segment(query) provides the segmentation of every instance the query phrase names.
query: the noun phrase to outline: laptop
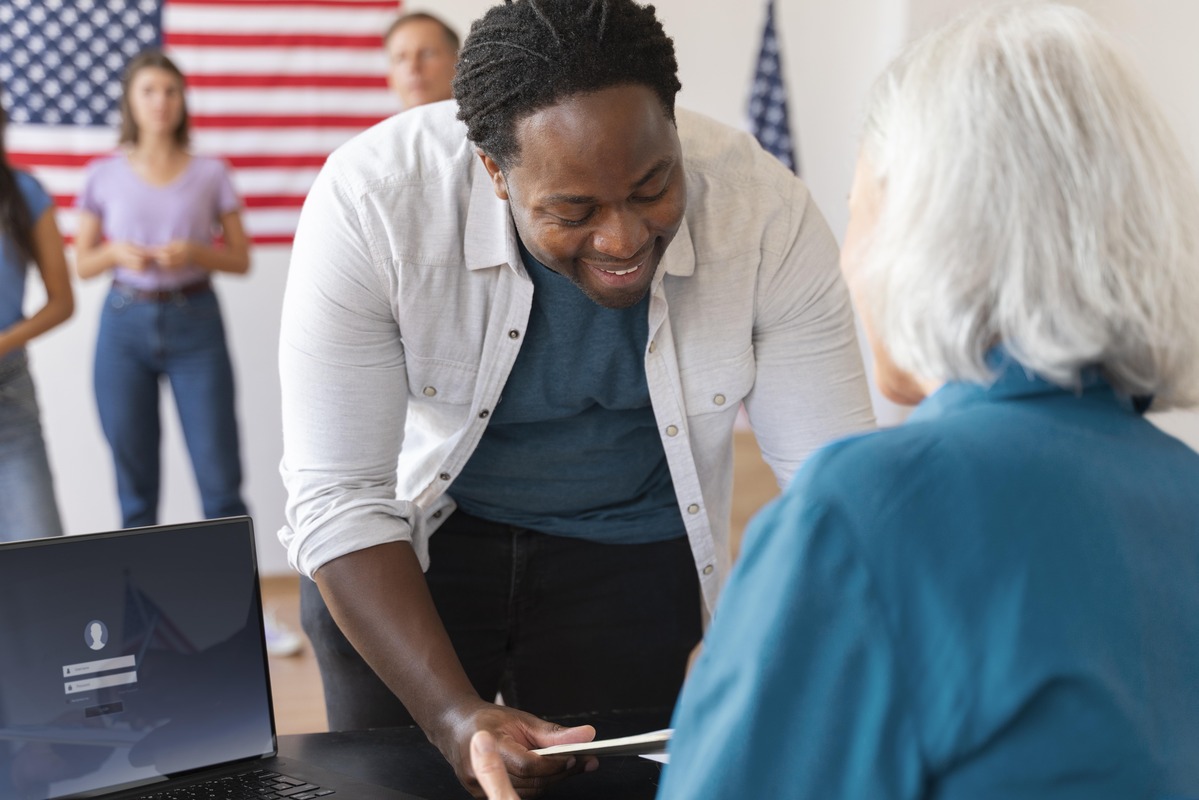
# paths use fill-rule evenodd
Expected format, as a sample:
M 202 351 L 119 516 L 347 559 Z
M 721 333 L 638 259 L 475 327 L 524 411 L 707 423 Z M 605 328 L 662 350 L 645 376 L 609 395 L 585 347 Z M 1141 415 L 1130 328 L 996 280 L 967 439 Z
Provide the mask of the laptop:
M 224 798 L 261 795 L 294 800 L 419 800 L 416 796 L 369 784 L 298 761 L 277 756 L 253 529 L 248 516 L 210 521 L 0 544 L 0 800 L 49 800 L 53 798 L 127 798 L 188 796 Z

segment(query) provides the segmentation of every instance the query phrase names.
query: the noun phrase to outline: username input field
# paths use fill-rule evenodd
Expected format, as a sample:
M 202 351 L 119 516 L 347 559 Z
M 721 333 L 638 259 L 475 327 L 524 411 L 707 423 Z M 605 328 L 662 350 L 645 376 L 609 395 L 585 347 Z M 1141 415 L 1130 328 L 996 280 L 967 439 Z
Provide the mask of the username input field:
M 78 663 L 63 666 L 63 677 L 65 678 L 135 667 L 135 655 L 118 657 Z
M 109 687 L 125 685 L 136 683 L 138 679 L 136 671 L 99 676 L 66 682 L 64 686 L 65 694 L 69 695 Z

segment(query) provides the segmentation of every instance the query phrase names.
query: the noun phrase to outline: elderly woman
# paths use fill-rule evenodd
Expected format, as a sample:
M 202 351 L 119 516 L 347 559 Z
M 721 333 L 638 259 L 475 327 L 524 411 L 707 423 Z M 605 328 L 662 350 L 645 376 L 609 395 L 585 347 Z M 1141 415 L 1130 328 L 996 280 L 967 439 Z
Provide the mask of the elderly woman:
M 1199 206 L 1192 172 L 1160 114 L 1106 35 L 1084 13 L 1061 6 L 1016 6 L 979 12 L 918 42 L 880 79 L 870 102 L 841 261 L 876 356 L 878 385 L 893 399 L 919 403 L 907 425 L 834 444 L 807 464 L 784 496 L 757 519 L 676 714 L 678 732 L 660 797 L 1064 799 L 1199 797 L 1199 455 L 1143 419 L 1140 412 L 1199 400 Z
M 1199 397 L 1199 208 L 1193 175 L 1160 114 L 1106 35 L 1083 13 L 1062 6 L 1019 6 L 979 12 L 918 42 L 882 76 L 870 102 L 842 263 L 875 352 L 878 384 L 892 399 L 919 404 L 905 426 L 834 443 L 807 463 L 784 495 L 756 519 L 680 703 L 662 798 L 990 798 L 1115 800 L 1199 797 L 1199 455 L 1142 419 L 1142 411 L 1194 403 Z M 486 741 L 478 742 L 480 769 L 492 763 Z

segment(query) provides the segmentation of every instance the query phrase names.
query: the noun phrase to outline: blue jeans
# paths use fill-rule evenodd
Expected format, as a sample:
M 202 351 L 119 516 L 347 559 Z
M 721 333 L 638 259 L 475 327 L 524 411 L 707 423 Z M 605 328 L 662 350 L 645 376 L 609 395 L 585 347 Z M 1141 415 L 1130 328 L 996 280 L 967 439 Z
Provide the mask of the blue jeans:
M 55 500 L 52 477 L 43 438 L 37 401 L 25 354 L 19 353 L 0 360 L 0 542 L 62 534 L 61 522 Z
M 240 491 L 242 477 L 234 399 L 233 376 L 217 297 L 210 289 L 189 294 L 177 293 L 168 300 L 141 300 L 122 287 L 114 286 L 107 296 L 102 313 L 95 357 L 94 385 L 101 424 L 113 455 L 123 527 L 156 525 L 160 492 L 160 383 L 165 377 L 170 383 L 201 498 L 204 516 L 209 519 L 247 513 Z

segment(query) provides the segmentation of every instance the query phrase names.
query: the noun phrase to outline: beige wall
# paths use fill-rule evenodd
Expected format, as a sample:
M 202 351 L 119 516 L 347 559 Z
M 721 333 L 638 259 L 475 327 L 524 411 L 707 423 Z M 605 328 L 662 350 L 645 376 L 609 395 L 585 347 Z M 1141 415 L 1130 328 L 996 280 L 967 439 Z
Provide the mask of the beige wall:
M 860 101 L 871 81 L 907 38 L 909 29 L 922 30 L 935 20 L 969 5 L 969 0 L 778 0 L 779 25 L 790 96 L 793 131 L 798 137 L 805 178 L 837 234 L 845 224 L 845 199 L 853 168 Z M 278 382 L 275 361 L 278 322 L 288 254 L 284 248 L 258 248 L 250 277 L 221 277 L 217 286 L 225 306 L 238 384 L 248 500 L 258 528 L 260 559 L 266 573 L 287 569 L 275 532 L 282 523 L 283 493 L 276 470 L 281 453 Z M 108 453 L 96 419 L 91 387 L 91 354 L 104 281 L 80 285 L 77 317 L 31 348 L 66 527 L 73 533 L 114 528 L 119 523 Z M 660 0 L 655 4 L 678 48 L 683 91 L 679 103 L 734 125 L 741 125 L 761 22 L 761 5 L 753 0 Z M 1199 53 L 1186 38 L 1199 28 L 1199 5 L 1187 0 L 1097 0 L 1086 5 L 1118 25 L 1195 153 L 1199 137 L 1199 97 L 1188 81 L 1199 72 Z M 170 401 L 164 402 L 164 490 L 162 522 L 185 521 L 199 515 L 199 504 Z M 437 3 L 408 3 L 408 9 L 438 12 L 465 34 L 470 21 L 492 4 L 481 0 L 443 0 Z M 1195 445 L 1199 444 L 1199 422 L 1195 414 L 1179 414 L 1165 422 Z M 903 414 L 882 402 L 877 405 L 881 421 L 897 422 Z

